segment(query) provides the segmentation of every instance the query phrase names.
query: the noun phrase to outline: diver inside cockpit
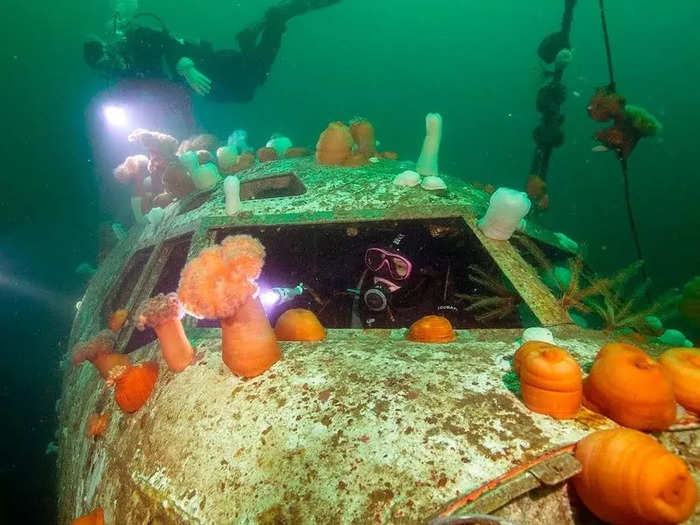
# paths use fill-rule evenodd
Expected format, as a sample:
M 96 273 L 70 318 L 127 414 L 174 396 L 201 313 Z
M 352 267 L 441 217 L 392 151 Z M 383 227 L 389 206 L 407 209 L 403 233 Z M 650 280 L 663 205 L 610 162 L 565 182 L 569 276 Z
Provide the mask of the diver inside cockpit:
M 403 233 L 398 233 L 389 244 L 369 246 L 365 251 L 364 257 L 365 270 L 360 281 L 353 304 L 353 328 L 387 328 L 405 326 L 425 315 L 440 313 L 450 318 L 457 309 L 448 303 L 450 259 L 445 257 L 435 258 L 428 245 L 418 242 Z

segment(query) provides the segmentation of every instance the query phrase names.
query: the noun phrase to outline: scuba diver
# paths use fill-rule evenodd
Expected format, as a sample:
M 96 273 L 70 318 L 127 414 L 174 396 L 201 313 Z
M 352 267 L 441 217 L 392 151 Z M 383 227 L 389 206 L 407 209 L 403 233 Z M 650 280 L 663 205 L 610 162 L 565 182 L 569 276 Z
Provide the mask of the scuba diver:
M 418 242 L 409 235 L 398 233 L 389 245 L 376 245 L 368 247 L 364 254 L 365 270 L 358 284 L 352 310 L 353 327 L 376 328 L 387 328 L 410 325 L 414 321 L 426 315 L 437 314 L 452 318 L 458 311 L 448 300 L 450 284 L 450 259 L 443 257 L 436 259 L 435 254 L 440 253 L 432 243 Z
M 236 37 L 240 50 L 226 49 L 215 51 L 208 42 L 191 43 L 172 36 L 162 22 L 155 15 L 143 13 L 135 16 L 119 31 L 116 17 L 114 25 L 116 41 L 107 44 L 97 39 L 92 39 L 84 43 L 84 59 L 89 66 L 114 79 L 155 79 L 185 83 L 196 93 L 216 102 L 250 102 L 257 88 L 264 83 L 280 48 L 282 36 L 290 19 L 307 12 L 336 4 L 341 0 L 283 0 L 267 10 L 262 20 L 242 30 Z M 162 28 L 158 29 L 136 25 L 136 19 L 141 17 L 154 18 Z

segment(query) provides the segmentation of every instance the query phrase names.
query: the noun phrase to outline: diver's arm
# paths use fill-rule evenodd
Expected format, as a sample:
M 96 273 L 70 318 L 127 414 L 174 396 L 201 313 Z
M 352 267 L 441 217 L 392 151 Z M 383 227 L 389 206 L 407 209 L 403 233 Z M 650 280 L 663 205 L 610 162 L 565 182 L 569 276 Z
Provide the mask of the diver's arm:
M 199 95 L 207 95 L 211 89 L 211 80 L 196 69 L 193 60 L 187 57 L 181 57 L 176 64 L 176 71 L 179 75 L 183 76 L 192 89 Z

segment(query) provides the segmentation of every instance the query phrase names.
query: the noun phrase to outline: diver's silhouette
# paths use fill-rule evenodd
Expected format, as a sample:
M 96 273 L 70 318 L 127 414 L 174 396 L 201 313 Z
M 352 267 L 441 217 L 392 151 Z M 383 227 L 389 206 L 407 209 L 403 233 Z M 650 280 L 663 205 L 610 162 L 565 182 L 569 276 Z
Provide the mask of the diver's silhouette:
M 228 49 L 214 50 L 210 43 L 202 41 L 194 43 L 173 37 L 157 16 L 143 13 L 132 18 L 120 32 L 115 29 L 116 39 L 108 44 L 95 38 L 84 43 L 84 57 L 87 64 L 115 79 L 163 79 L 174 82 L 183 81 L 197 93 L 217 102 L 247 102 L 252 99 L 257 88 L 264 83 L 280 48 L 282 36 L 290 19 L 307 12 L 336 4 L 341 0 L 284 0 L 267 10 L 262 20 L 244 29 L 236 37 L 240 50 Z M 139 25 L 136 21 L 145 17 L 154 18 L 162 28 L 156 29 Z

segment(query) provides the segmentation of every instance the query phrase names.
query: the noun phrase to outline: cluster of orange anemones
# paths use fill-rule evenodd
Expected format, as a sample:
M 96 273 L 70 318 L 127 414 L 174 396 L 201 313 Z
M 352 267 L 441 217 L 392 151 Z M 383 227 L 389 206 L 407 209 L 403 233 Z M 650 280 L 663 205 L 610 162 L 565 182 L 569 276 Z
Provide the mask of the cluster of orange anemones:
M 697 489 L 684 461 L 649 436 L 635 429 L 663 429 L 675 420 L 674 391 L 679 398 L 690 390 L 693 398 L 700 401 L 700 351 L 683 352 L 679 349 L 667 351 L 658 364 L 638 348 L 624 343 L 611 343 L 601 348 L 588 377 L 582 383 L 579 365 L 566 351 L 548 342 L 528 341 L 519 348 L 513 359 L 514 371 L 520 376 L 523 401 L 531 410 L 558 418 L 574 417 L 581 404 L 631 428 L 618 428 L 594 432 L 578 442 L 574 452 L 583 470 L 572 481 L 573 487 L 585 505 L 598 517 L 614 525 L 680 523 L 691 515 L 697 503 Z M 671 375 L 678 378 L 678 386 L 674 381 L 673 388 L 664 367 L 677 368 Z
M 356 167 L 366 165 L 372 157 L 396 160 L 399 156 L 394 152 L 377 152 L 374 127 L 368 120 L 359 118 L 351 121 L 350 127 L 342 122 L 331 122 L 321 134 L 317 143 L 315 157 L 318 165 L 339 165 L 349 167 Z
M 152 155 L 163 158 L 168 158 L 174 156 L 178 148 L 178 141 L 173 137 L 164 133 L 138 128 L 131 132 L 128 137 L 128 141 L 132 143 L 136 143 L 150 152 Z

